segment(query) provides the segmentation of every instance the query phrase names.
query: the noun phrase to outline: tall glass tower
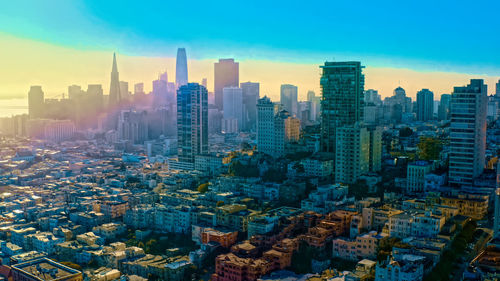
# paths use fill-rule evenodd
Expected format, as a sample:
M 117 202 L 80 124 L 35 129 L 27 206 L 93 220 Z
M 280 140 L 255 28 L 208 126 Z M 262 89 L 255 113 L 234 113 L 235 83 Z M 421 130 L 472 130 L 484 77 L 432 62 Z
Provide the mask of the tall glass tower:
M 185 48 L 178 48 L 177 52 L 176 65 L 176 87 L 179 88 L 184 85 L 188 84 L 188 76 L 187 59 L 186 52 Z

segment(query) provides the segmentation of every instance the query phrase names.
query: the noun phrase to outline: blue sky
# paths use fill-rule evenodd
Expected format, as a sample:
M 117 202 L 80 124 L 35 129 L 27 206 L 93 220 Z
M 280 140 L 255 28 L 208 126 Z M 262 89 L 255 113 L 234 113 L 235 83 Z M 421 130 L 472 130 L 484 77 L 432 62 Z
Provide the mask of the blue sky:
M 143 56 L 174 56 L 177 46 L 187 46 L 191 58 L 199 59 L 235 56 L 241 60 L 250 59 L 301 62 L 305 63 L 336 59 L 352 59 L 361 60 L 373 66 L 409 68 L 420 71 L 444 71 L 498 75 L 500 68 L 500 20 L 498 16 L 500 1 L 329 1 L 110 1 L 51 0 L 43 1 L 21 1 L 3 1 L 0 10 L 0 31 L 16 36 L 83 50 L 116 50 L 125 54 Z

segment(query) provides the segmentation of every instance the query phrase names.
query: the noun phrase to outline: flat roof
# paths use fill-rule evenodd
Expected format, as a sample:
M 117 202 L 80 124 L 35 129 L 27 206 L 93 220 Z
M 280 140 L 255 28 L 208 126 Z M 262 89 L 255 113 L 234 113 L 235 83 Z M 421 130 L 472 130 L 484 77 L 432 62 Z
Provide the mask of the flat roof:
M 81 274 L 81 272 L 79 271 L 63 265 L 52 260 L 45 258 L 40 259 L 24 263 L 13 265 L 12 269 L 20 271 L 29 276 L 37 279 L 38 280 L 60 280 L 58 279 Z

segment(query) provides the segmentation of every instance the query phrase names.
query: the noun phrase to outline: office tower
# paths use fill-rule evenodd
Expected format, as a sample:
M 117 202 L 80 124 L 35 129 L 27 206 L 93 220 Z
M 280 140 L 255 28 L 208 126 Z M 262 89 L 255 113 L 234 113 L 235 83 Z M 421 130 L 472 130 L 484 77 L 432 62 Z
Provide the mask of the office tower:
M 209 134 L 213 134 L 220 133 L 222 129 L 221 125 L 222 125 L 223 116 L 221 111 L 220 111 L 216 108 L 214 104 L 209 104 L 208 114 L 208 118 Z
M 492 122 L 497 120 L 498 119 L 499 111 L 499 103 L 500 103 L 499 99 L 492 95 L 488 97 L 487 112 L 487 119 Z
M 288 84 L 283 84 L 285 85 L 281 85 L 280 92 L 280 101 L 283 106 L 284 110 L 288 111 L 292 116 L 294 115 L 296 116 L 298 112 L 298 90 L 297 86 L 292 85 Z
M 246 82 L 239 84 L 242 90 L 243 96 L 243 130 L 247 131 L 256 130 L 257 114 L 257 102 L 259 98 L 260 92 L 260 83 Z
M 366 90 L 364 94 L 364 98 L 365 104 L 369 104 L 380 105 L 381 103 L 381 98 L 377 90 L 369 89 L 370 90 Z
M 274 157 L 279 157 L 285 155 L 286 133 L 286 121 L 290 116 L 289 112 L 285 110 L 280 110 L 274 117 L 274 124 L 273 132 L 274 136 L 272 152 L 271 155 Z
M 381 171 L 382 165 L 382 128 L 377 126 L 367 127 L 369 134 L 369 172 L 377 172 Z
M 120 91 L 121 97 L 122 100 L 126 101 L 130 99 L 129 91 L 129 87 L 128 82 L 124 81 L 120 81 L 119 83 L 120 87 Z
M 179 162 L 183 162 L 194 163 L 194 159 L 196 155 L 208 153 L 208 114 L 207 89 L 197 83 L 188 83 L 188 84 L 180 87 L 177 92 L 177 121 L 178 143 L 178 154 Z
M 451 95 L 449 94 L 442 94 L 440 99 L 440 103 L 438 109 L 438 120 L 442 121 L 443 120 L 449 120 L 450 116 L 450 107 Z
M 68 86 L 68 95 L 69 99 L 74 100 L 80 99 L 85 94 L 83 90 L 82 92 L 81 86 L 77 85 L 70 85 L 72 86 Z
M 152 82 L 152 86 L 153 104 L 154 107 L 158 107 L 165 106 L 167 103 L 167 91 L 168 93 L 167 87 L 167 83 L 165 80 L 157 79 Z
M 449 176 L 449 181 L 450 185 L 472 185 L 474 178 L 480 175 L 483 171 L 485 164 L 486 128 L 487 87 L 481 79 L 472 79 L 469 85 L 461 87 L 455 87 L 451 97 L 451 114 L 450 137 Z
M 168 82 L 168 76 L 167 71 L 164 71 L 166 72 L 160 73 L 159 77 L 159 81 L 160 80 L 167 82 Z
M 28 103 L 29 117 L 30 119 L 43 118 L 44 116 L 44 93 L 42 90 L 41 86 L 31 86 L 28 95 Z
M 207 78 L 202 78 L 202 80 L 201 85 L 208 89 L 207 84 Z
M 495 94 L 497 98 L 500 98 L 500 79 L 496 84 L 496 89 Z
M 234 59 L 219 59 L 219 61 L 214 64 L 214 84 L 215 104 L 219 110 L 223 110 L 223 88 L 228 87 L 239 87 L 239 63 L 234 61 Z
M 274 105 L 269 98 L 266 96 L 258 100 L 257 107 L 257 151 L 267 154 L 272 155 L 274 154 L 274 115 L 275 117 Z
M 224 87 L 223 90 L 223 118 L 227 120 L 232 120 L 236 120 L 237 127 L 236 131 L 238 131 L 242 128 L 243 124 L 243 93 L 241 88 L 235 87 Z M 233 128 L 235 126 L 230 126 Z M 235 122 L 231 121 L 229 122 Z
M 417 92 L 417 120 L 420 121 L 427 121 L 433 119 L 434 105 L 434 96 L 433 92 L 427 89 L 422 89 L 421 91 Z
M 95 128 L 97 127 L 97 117 L 99 113 L 103 110 L 103 90 L 102 85 L 98 84 L 89 84 L 87 90 L 86 98 L 87 108 L 87 114 L 91 117 L 87 119 L 86 125 Z
M 310 115 L 309 119 L 312 121 L 315 121 L 319 119 L 320 111 L 321 98 L 320 96 L 316 96 L 314 91 L 308 91 L 307 96 L 307 100 L 311 103 L 310 108 Z
M 370 134 L 366 127 L 362 127 L 357 124 L 353 126 L 345 126 L 337 128 L 336 139 L 335 166 L 335 182 L 353 184 L 362 175 L 369 171 L 370 151 Z
M 176 87 L 179 88 L 184 85 L 188 84 L 188 76 L 187 59 L 186 52 L 185 48 L 178 48 L 177 52 L 176 65 Z
M 122 98 L 121 95 L 120 91 L 119 74 L 117 67 L 116 56 L 114 52 L 113 57 L 113 62 L 111 76 L 110 88 L 108 106 L 111 108 L 115 109 L 120 103 Z
M 135 144 L 141 144 L 148 139 L 148 130 L 147 115 L 146 111 L 122 110 L 120 113 L 118 121 L 118 137 L 122 140 L 128 140 Z
M 298 103 L 298 108 L 297 113 L 295 116 L 300 119 L 303 124 L 305 125 L 309 124 L 310 119 L 311 103 L 312 102 L 306 101 L 301 101 L 299 102 Z
M 299 140 L 300 136 L 300 128 L 301 124 L 300 119 L 299 119 L 295 117 L 289 116 L 285 119 L 284 123 L 285 135 L 285 140 L 288 142 L 295 142 Z
M 363 98 L 364 86 L 364 76 L 361 71 L 363 67 L 360 62 L 327 62 L 321 67 L 323 73 L 320 82 L 322 91 L 321 112 L 321 136 L 322 150 L 328 152 L 335 152 L 336 138 L 336 128 L 344 126 L 351 125 L 363 120 L 363 108 L 364 102 Z
M 138 95 L 145 94 L 144 89 L 144 83 L 136 83 L 134 86 L 134 95 Z

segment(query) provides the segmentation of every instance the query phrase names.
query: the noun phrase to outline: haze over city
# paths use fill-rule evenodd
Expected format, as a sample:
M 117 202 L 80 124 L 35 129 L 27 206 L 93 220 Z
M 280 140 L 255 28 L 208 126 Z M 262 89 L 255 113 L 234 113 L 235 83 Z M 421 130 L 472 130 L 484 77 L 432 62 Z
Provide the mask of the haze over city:
M 500 43 L 497 1 L 269 1 L 62 1 L 18 1 L 0 3 L 0 281 L 267 281 L 500 281 Z

